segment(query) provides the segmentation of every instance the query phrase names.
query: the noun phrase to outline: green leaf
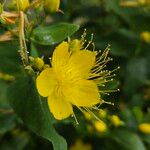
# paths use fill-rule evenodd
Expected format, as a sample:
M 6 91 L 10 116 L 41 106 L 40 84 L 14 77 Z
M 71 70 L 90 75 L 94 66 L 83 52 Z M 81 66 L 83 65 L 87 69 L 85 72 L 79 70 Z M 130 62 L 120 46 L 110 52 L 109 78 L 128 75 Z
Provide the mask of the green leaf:
M 2 138 L 0 145 L 0 149 L 3 150 L 23 150 L 27 149 L 25 148 L 30 140 L 31 140 L 29 135 L 25 132 L 17 129 L 15 129 L 11 132 L 11 136 L 6 140 L 6 138 Z
M 150 135 L 145 135 L 143 134 L 139 136 L 141 137 L 141 138 L 145 143 L 150 144 Z
M 15 116 L 14 115 L 9 113 L 10 114 L 0 113 L 0 120 L 1 124 L 0 127 L 0 135 L 6 133 L 8 131 L 12 130 L 15 126 Z
M 135 106 L 133 109 L 133 112 L 135 116 L 139 123 L 142 122 L 142 121 L 144 117 L 144 115 L 140 107 L 139 106 Z
M 137 125 L 138 123 L 135 117 L 132 112 L 129 108 L 126 108 L 122 110 L 121 113 L 122 119 L 123 119 L 125 123 L 127 128 L 132 130 L 135 131 L 137 130 Z
M 32 41 L 42 45 L 53 45 L 58 43 L 70 36 L 74 33 L 79 29 L 79 26 L 74 24 L 63 23 L 59 23 L 59 24 L 48 26 L 42 26 L 38 27 L 35 29 L 34 30 L 32 34 L 31 39 Z
M 9 131 L 15 127 L 15 116 L 12 112 L 12 110 L 8 102 L 7 97 L 7 91 L 8 83 L 7 85 L 4 81 L 0 80 L 0 135 L 4 134 L 8 131 Z
M 121 130 L 115 130 L 112 135 L 112 139 L 114 139 L 120 146 L 121 144 L 122 150 L 146 150 L 145 146 L 144 145 L 138 135 L 134 133 L 127 130 L 119 129 Z
M 35 82 L 33 77 L 25 75 L 25 76 L 21 78 L 16 80 L 16 82 L 11 85 L 8 90 L 8 94 L 10 102 L 13 108 L 16 112 L 21 118 L 27 127 L 35 132 L 36 134 L 45 138 L 52 142 L 53 145 L 55 150 L 67 150 L 67 146 L 66 142 L 63 137 L 60 136 L 56 131 L 52 125 L 52 116 L 49 111 L 48 105 L 46 100 L 42 100 L 37 91 L 35 86 Z
M 0 72 L 8 73 L 11 74 L 15 74 L 19 72 L 21 68 L 20 66 L 21 62 L 21 59 L 18 52 L 19 48 L 19 46 L 18 42 L 14 41 L 10 41 L 12 42 L 1 42 L 0 45 Z
M 110 0 L 106 0 L 104 1 L 105 5 L 105 8 L 110 14 L 113 13 L 117 15 L 122 18 L 122 20 L 128 24 L 131 24 L 131 20 L 130 20 L 129 16 L 127 16 L 123 10 L 119 5 L 119 0 L 112 0 L 114 1 Z
M 125 84 L 124 91 L 129 94 L 133 94 L 137 89 L 137 88 L 143 84 L 145 84 L 148 79 L 148 73 L 147 69 L 148 71 L 147 64 L 148 64 L 147 60 L 143 57 L 136 57 L 138 58 L 133 58 L 129 61 L 127 65 L 127 69 L 126 74 L 127 74 Z
M 31 43 L 31 50 L 30 55 L 33 57 L 38 57 L 39 55 L 37 50 L 34 44 L 35 43 Z
M 7 92 L 8 84 L 4 83 L 6 82 L 2 80 L 0 80 L 0 108 L 4 109 L 2 108 L 6 109 L 10 108 L 7 98 L 7 94 L 6 96 Z

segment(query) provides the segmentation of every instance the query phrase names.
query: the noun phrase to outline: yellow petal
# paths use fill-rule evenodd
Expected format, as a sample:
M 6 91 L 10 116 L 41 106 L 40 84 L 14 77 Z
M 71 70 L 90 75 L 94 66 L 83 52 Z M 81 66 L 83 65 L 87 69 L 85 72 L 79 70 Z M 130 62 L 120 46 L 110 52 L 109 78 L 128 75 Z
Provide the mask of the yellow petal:
M 68 117 L 72 114 L 73 114 L 73 112 L 71 104 L 69 102 L 65 101 L 63 95 L 58 93 L 52 93 L 48 98 L 48 104 L 51 112 L 54 116 L 56 119 L 60 120 L 64 119 Z
M 63 42 L 57 46 L 53 53 L 52 60 L 52 66 L 55 72 L 59 72 L 58 73 L 63 70 L 63 68 L 66 64 L 67 63 L 70 56 L 70 54 L 68 50 L 69 48 L 69 44 L 67 42 Z
M 52 69 L 50 68 L 46 68 L 48 69 L 43 70 L 39 76 L 37 77 L 36 82 L 37 89 L 40 95 L 44 97 L 45 97 L 49 96 L 54 89 L 56 84 L 56 80 Z
M 68 64 L 71 71 L 71 76 L 76 77 L 85 77 L 89 72 L 92 68 L 94 66 L 96 57 L 96 53 L 88 50 L 80 50 L 82 51 L 78 51 L 72 54 L 69 60 Z
M 74 84 L 64 88 L 63 91 L 64 94 L 67 100 L 71 102 L 73 104 L 77 106 L 83 106 L 90 107 L 98 103 L 100 103 L 100 97 L 97 85 L 92 81 L 83 79 L 79 80 Z

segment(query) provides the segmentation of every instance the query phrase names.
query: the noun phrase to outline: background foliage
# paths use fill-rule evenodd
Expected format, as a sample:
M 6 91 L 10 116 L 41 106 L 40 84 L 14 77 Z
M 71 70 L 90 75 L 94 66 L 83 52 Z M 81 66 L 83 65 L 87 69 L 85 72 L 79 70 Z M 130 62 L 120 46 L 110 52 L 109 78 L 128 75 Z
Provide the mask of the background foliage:
M 47 22 L 47 27 L 41 26 L 34 29 L 33 32 L 28 34 L 30 41 L 29 45 L 31 56 L 45 56 L 45 61 L 48 62 L 48 57 L 52 55 L 52 51 L 57 43 L 65 39 L 69 36 L 73 37 L 80 37 L 84 29 L 87 29 L 88 38 L 90 38 L 90 34 L 94 32 L 94 41 L 97 49 L 104 49 L 109 43 L 111 46 L 110 56 L 115 59 L 109 66 L 110 69 L 120 66 L 122 68 L 116 73 L 117 75 L 113 83 L 108 88 L 120 88 L 120 92 L 115 92 L 105 98 L 105 99 L 114 103 L 114 106 L 106 104 L 103 104 L 101 107 L 107 115 L 100 116 L 107 126 L 107 129 L 102 131 L 96 128 L 94 118 L 89 118 L 93 121 L 89 120 L 87 116 L 76 110 L 79 123 L 78 126 L 72 118 L 59 122 L 54 119 L 49 112 L 46 103 L 38 95 L 34 85 L 34 78 L 25 74 L 21 66 L 21 62 L 18 50 L 18 41 L 0 42 L 0 72 L 16 76 L 17 82 L 12 85 L 8 80 L 4 82 L 4 77 L 0 74 L 1 77 L 0 82 L 0 150 L 24 150 L 29 149 L 33 150 L 42 149 L 42 150 L 53 149 L 51 144 L 48 140 L 52 141 L 54 148 L 60 150 L 66 150 L 66 141 L 59 135 L 62 135 L 67 141 L 69 149 L 74 150 L 114 150 L 118 149 L 127 150 L 146 150 L 150 149 L 150 134 L 144 134 L 139 129 L 139 125 L 142 123 L 150 123 L 150 65 L 150 39 L 144 38 L 141 36 L 144 31 L 150 32 L 150 7 L 148 4 L 139 5 L 132 7 L 120 5 L 121 1 L 117 0 L 63 0 L 61 4 L 61 10 L 63 10 L 65 14 L 54 14 L 46 18 Z M 114 115 L 118 116 L 123 124 L 117 125 L 110 119 L 113 114 Z M 1 27 L 0 32 L 1 36 L 5 31 Z M 50 25 L 54 22 L 59 24 L 52 26 Z M 15 114 L 12 108 L 13 107 L 19 116 Z M 58 23 L 60 22 L 67 22 L 72 24 Z M 78 31 L 72 36 L 71 36 L 77 29 Z M 81 28 L 78 30 L 78 24 Z M 40 136 L 35 135 L 36 132 Z M 37 106 L 34 108 L 31 106 Z M 31 130 L 35 132 L 34 134 Z

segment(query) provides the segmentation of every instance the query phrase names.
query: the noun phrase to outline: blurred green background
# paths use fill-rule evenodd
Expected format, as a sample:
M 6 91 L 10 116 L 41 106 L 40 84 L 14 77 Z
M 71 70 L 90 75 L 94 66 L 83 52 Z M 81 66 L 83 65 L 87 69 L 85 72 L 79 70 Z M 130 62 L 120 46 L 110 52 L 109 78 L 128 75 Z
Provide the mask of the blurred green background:
M 87 39 L 94 32 L 94 41 L 97 50 L 104 50 L 109 43 L 111 47 L 110 55 L 114 60 L 110 63 L 108 68 L 112 69 L 118 66 L 122 67 L 115 73 L 117 74 L 114 81 L 108 87 L 112 89 L 120 88 L 120 91 L 111 94 L 104 99 L 108 100 L 115 104 L 113 105 L 104 104 L 99 108 L 103 109 L 97 114 L 103 122 L 99 123 L 92 117 L 87 114 L 83 115 L 81 112 L 77 112 L 77 117 L 80 125 L 78 125 L 70 119 L 56 123 L 55 124 L 57 131 L 66 138 L 70 150 L 149 150 L 150 148 L 150 1 L 148 0 L 143 1 L 139 0 L 126 1 L 122 0 L 61 0 L 61 8 L 64 12 L 64 14 L 55 14 L 47 19 L 56 22 L 67 22 L 80 25 L 80 30 L 73 36 L 79 38 L 85 29 L 87 30 Z M 37 136 L 26 128 L 10 107 L 7 101 L 6 94 L 7 84 L 0 78 L 0 150 L 45 150 L 52 149 L 51 144 L 46 140 Z M 0 42 L 0 50 L 4 47 L 7 47 L 8 51 L 0 51 L 0 63 L 3 68 L 2 70 L 8 72 L 6 73 L 18 72 L 18 69 L 15 64 L 8 63 L 12 60 L 17 63 L 21 60 L 15 56 L 19 54 L 14 52 L 10 47 L 15 47 L 15 43 L 13 42 L 9 45 Z M 49 52 L 45 50 L 45 55 Z M 38 52 L 42 54 L 44 52 Z M 5 55 L 6 57 L 1 57 Z M 10 69 L 7 68 L 8 65 Z

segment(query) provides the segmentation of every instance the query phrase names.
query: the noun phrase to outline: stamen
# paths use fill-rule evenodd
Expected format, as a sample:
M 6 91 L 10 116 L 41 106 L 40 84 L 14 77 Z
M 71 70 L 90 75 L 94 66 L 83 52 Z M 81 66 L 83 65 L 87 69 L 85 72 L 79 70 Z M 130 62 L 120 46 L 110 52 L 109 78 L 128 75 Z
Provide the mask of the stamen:
M 115 74 L 111 74 L 113 75 L 106 76 L 105 79 L 111 78 L 111 77 L 115 77 L 117 75 Z M 113 81 L 113 79 L 113 78 L 109 80 L 112 81 Z
M 71 41 L 71 38 L 70 37 L 66 38 L 68 39 L 68 43 L 72 42 Z
M 50 59 L 50 63 L 52 66 L 52 58 L 50 56 L 49 61 Z
M 108 80 L 101 81 L 97 80 L 98 83 L 96 84 L 99 86 L 101 86 L 105 83 L 112 82 L 114 80 L 112 79 Z
M 77 125 L 79 125 L 79 123 L 74 113 L 73 114 L 72 116 L 74 117 L 74 118 Z
M 101 91 L 99 91 L 99 92 L 108 96 L 111 94 Z
M 108 45 L 101 55 L 99 55 L 101 56 L 97 58 L 100 60 L 104 59 L 104 61 L 107 57 L 110 50 L 110 45 Z M 98 54 L 100 54 L 99 52 Z
M 85 110 L 90 113 L 91 117 L 92 116 L 99 121 L 102 122 L 102 120 L 93 113 L 90 109 L 91 108 L 84 107 Z
M 92 45 L 93 47 L 92 51 L 94 52 L 95 50 L 95 45 L 93 41 Z
M 114 107 L 114 103 L 110 102 L 109 102 L 102 100 L 102 104 L 105 103 L 106 104 L 113 105 Z
M 118 92 L 119 90 L 120 89 L 117 89 L 113 90 L 105 90 L 99 91 L 102 93 L 109 93 Z
M 85 48 L 86 50 L 90 45 L 91 44 L 92 44 L 94 34 L 92 32 L 91 37 L 91 39 L 90 40 Z
M 118 70 L 119 68 L 120 70 L 120 66 L 118 66 L 118 67 L 114 69 L 111 71 L 109 72 L 112 73 Z
M 78 106 L 77 107 L 84 115 L 84 110 L 82 110 L 82 108 Z
M 86 33 L 86 29 L 84 29 L 84 31 L 82 35 L 81 36 L 81 40 L 84 41 L 85 41 L 85 38 L 87 34 Z
M 99 111 L 100 110 L 97 106 L 93 106 L 92 109 Z
M 90 41 L 93 41 L 94 34 L 92 32 Z

